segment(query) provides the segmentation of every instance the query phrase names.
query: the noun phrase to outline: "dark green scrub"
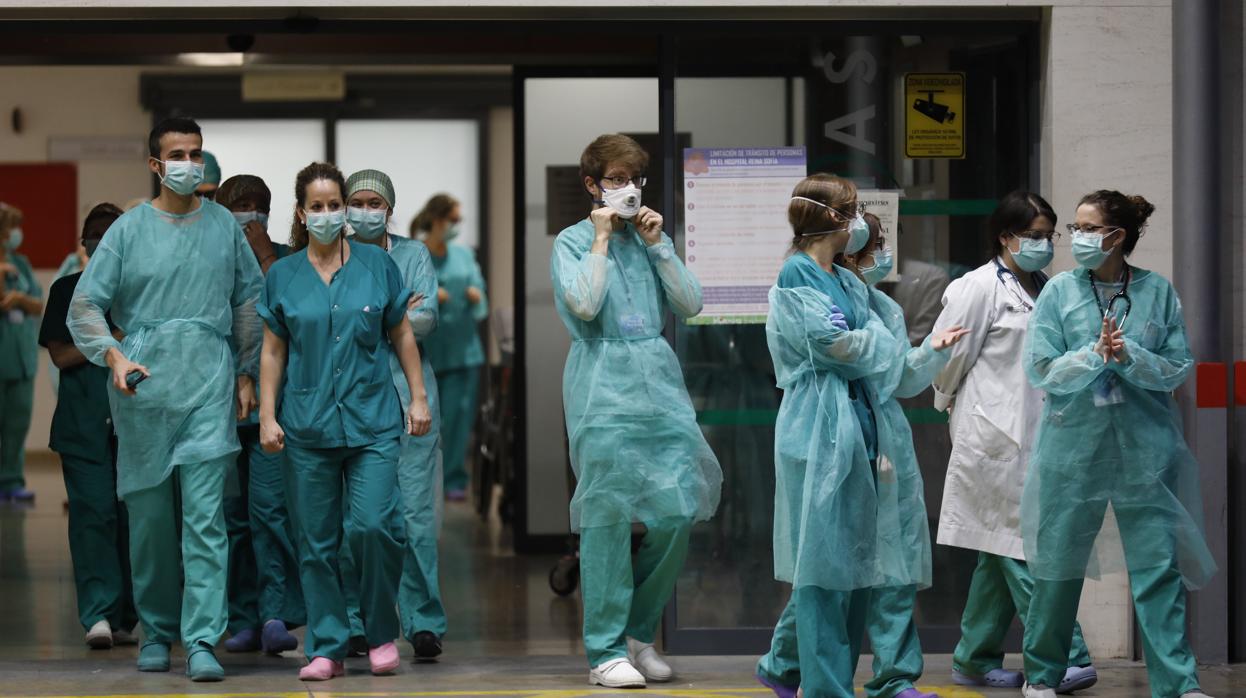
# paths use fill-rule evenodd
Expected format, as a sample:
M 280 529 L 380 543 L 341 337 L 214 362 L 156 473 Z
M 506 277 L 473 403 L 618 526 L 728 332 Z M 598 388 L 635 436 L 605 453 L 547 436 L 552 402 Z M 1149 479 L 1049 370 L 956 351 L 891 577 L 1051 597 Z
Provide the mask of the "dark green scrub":
M 308 627 L 304 642 L 307 658 L 345 659 L 350 633 L 338 555 L 343 533 L 343 497 L 349 498 L 348 542 L 360 576 L 360 604 L 370 647 L 394 641 L 400 633 L 395 605 L 405 539 L 398 501 L 397 462 L 404 418 L 390 370 L 391 351 L 386 332 L 404 320 L 411 291 L 405 289 L 400 271 L 385 250 L 376 246 L 348 241 L 351 256 L 326 286 L 303 250 L 272 265 L 258 310 L 267 327 L 289 343 L 285 379 L 277 420 L 284 431 L 287 457 L 292 470 L 294 518 L 299 528 L 300 574 L 307 605 Z
M 101 620 L 106 620 L 114 630 L 132 630 L 138 621 L 133 603 L 129 568 L 128 527 L 124 505 L 117 499 L 115 445 L 107 389 L 111 377 L 108 369 L 88 363 L 62 371 L 51 431 L 50 448 L 61 456 L 69 506 L 69 539 L 81 625 L 86 631 Z M 38 339 L 40 345 L 46 347 L 55 342 L 72 345 L 73 341 L 66 324 L 69 303 L 82 273 L 77 273 L 57 280 L 51 287 Z

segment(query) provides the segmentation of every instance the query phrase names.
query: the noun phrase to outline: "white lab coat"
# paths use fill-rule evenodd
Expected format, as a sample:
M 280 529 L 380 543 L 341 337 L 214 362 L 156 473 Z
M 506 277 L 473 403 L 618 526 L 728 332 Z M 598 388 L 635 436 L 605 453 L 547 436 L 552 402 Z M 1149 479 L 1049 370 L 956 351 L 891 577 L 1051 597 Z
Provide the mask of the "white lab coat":
M 972 549 L 1020 560 L 1024 559 L 1020 517 L 1020 502 L 1028 459 L 1040 419 L 1043 395 L 1029 384 L 1023 369 L 1023 347 L 1034 301 L 1011 274 L 1004 273 L 1001 279 L 994 260 L 950 283 L 943 297 L 944 309 L 935 324 L 935 332 L 959 324 L 971 331 L 951 350 L 950 361 L 934 381 L 936 409 L 949 410 L 952 450 L 946 477 L 937 538 L 939 544 Z

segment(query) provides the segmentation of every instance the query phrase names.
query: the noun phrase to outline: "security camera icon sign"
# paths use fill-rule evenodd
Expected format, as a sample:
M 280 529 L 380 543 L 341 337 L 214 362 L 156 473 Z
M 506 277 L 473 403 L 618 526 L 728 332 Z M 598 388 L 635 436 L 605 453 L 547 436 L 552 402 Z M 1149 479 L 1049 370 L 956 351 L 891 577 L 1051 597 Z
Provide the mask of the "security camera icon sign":
M 924 115 L 941 124 L 949 123 L 953 122 L 956 117 L 955 113 L 951 111 L 948 105 L 940 104 L 935 101 L 935 94 L 945 92 L 942 90 L 923 90 L 927 96 L 926 100 L 919 98 L 914 101 L 913 108 Z

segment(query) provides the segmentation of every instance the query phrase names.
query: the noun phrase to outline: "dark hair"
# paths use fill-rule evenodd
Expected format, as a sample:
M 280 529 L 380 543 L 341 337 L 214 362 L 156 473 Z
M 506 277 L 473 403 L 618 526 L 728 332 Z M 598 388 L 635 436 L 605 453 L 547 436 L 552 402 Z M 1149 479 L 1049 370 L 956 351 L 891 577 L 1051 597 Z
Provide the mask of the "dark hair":
M 817 173 L 807 177 L 797 184 L 792 193 L 793 199 L 789 201 L 788 218 L 794 234 L 792 245 L 793 249 L 804 250 L 816 241 L 818 237 L 804 237 L 810 234 L 823 232 L 843 223 L 837 220 L 829 209 L 834 209 L 847 220 L 855 214 L 855 210 L 849 211 L 850 205 L 857 201 L 857 190 L 855 184 L 850 180 L 826 173 Z M 821 206 L 803 199 L 819 202 Z
M 597 183 L 604 177 L 606 168 L 612 163 L 620 163 L 636 174 L 642 174 L 647 171 L 649 163 L 649 155 L 637 141 L 630 137 L 622 134 L 606 134 L 598 137 L 587 146 L 581 155 L 579 172 L 581 181 L 587 176 Z
M 411 235 L 414 239 L 418 233 L 431 231 L 433 222 L 447 218 L 460 203 L 457 199 L 446 193 L 438 193 L 431 197 L 413 220 L 410 227 Z
M 1042 217 L 1048 218 L 1054 226 L 1057 222 L 1057 216 L 1052 207 L 1043 197 L 1036 193 L 1018 190 L 1005 195 L 998 204 L 988 219 L 986 226 L 988 247 L 993 257 L 1001 255 L 1003 246 L 999 238 L 1027 230 L 1035 218 Z
M 99 220 L 106 219 L 110 219 L 110 224 L 125 213 L 117 206 L 111 203 L 104 202 L 96 205 L 89 211 L 84 220 L 82 230 L 81 239 L 85 240 L 88 231 L 93 223 Z
M 344 199 L 347 188 L 344 176 L 338 168 L 332 164 L 319 162 L 314 162 L 302 169 L 296 177 L 295 188 L 296 207 L 301 208 L 305 206 L 308 187 L 314 182 L 320 180 L 326 180 L 338 183 L 340 194 Z M 299 217 L 296 210 L 291 226 L 290 245 L 295 250 L 304 249 L 308 244 L 308 231 L 305 224 Z
M 1099 190 L 1083 196 L 1078 205 L 1092 205 L 1098 209 L 1107 225 L 1122 228 L 1126 231 L 1126 237 L 1122 247 L 1125 255 L 1130 255 L 1135 248 L 1148 219 L 1155 210 L 1155 206 L 1141 196 L 1137 195 L 1128 196 L 1116 190 Z
M 200 127 L 193 119 L 182 117 L 173 117 L 162 120 L 151 130 L 148 143 L 150 156 L 159 159 L 161 152 L 160 138 L 169 133 L 188 134 L 199 135 L 202 139 L 202 132 Z
M 271 192 L 263 180 L 258 176 L 247 174 L 239 174 L 226 179 L 219 187 L 215 199 L 218 204 L 230 209 L 236 203 L 247 200 L 252 201 L 260 212 L 269 213 L 271 206 Z

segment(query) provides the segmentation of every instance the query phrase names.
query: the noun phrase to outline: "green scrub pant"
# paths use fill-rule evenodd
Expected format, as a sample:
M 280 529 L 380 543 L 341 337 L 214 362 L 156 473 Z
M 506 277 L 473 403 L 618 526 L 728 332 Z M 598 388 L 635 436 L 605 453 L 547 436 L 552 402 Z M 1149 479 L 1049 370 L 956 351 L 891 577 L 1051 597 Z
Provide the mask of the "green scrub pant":
M 1186 594 L 1179 571 L 1175 565 L 1129 572 L 1129 579 L 1153 698 L 1175 698 L 1199 688 L 1196 660 L 1186 634 Z M 1058 685 L 1066 670 L 1066 662 L 1084 580 L 1051 581 L 1036 579 L 1024 647 L 1026 673 L 1031 684 Z
M 444 451 L 444 487 L 447 492 L 466 489 L 469 480 L 465 465 L 469 440 L 476 418 L 478 392 L 481 367 L 476 366 L 435 372 L 440 395 L 442 422 L 442 443 Z
M 427 630 L 442 638 L 447 631 L 447 621 L 439 585 L 438 537 L 441 488 L 440 462 L 441 458 L 440 435 L 430 434 L 423 437 L 403 436 L 397 472 L 402 513 L 407 543 L 404 552 L 401 578 L 398 590 L 398 604 L 403 636 L 413 643 L 416 634 Z M 364 625 L 359 602 L 359 573 L 347 547 L 343 546 L 340 555 L 344 593 L 347 599 L 352 637 L 364 636 Z
M 770 652 L 758 662 L 757 673 L 774 682 L 791 687 L 800 686 L 807 698 L 850 698 L 854 696 L 853 681 L 871 605 L 872 589 L 860 589 L 849 592 L 829 590 L 813 586 L 804 586 L 795 589 L 776 626 Z
M 62 456 L 63 473 L 68 499 L 68 534 L 77 598 L 79 619 L 85 631 L 103 619 L 115 630 L 131 631 L 139 621 L 134 607 L 129 558 L 129 536 L 126 510 L 116 497 L 116 469 L 114 463 L 100 463 L 69 456 Z
M 248 628 L 258 629 L 269 620 L 282 620 L 289 629 L 306 623 L 306 612 L 299 579 L 299 566 L 294 539 L 294 525 L 289 513 L 286 494 L 292 486 L 287 481 L 289 473 L 284 453 L 266 454 L 260 445 L 258 427 L 245 426 L 238 429 L 242 450 L 236 463 L 241 495 L 225 499 L 225 510 L 230 542 L 229 603 L 229 632 L 236 634 Z
M 24 476 L 24 453 L 25 441 L 31 422 L 33 407 L 33 397 L 34 379 L 29 379 L 0 381 L 0 493 L 24 488 L 26 484 Z
M 396 591 L 401 571 L 404 537 L 398 507 L 396 467 L 399 443 L 395 438 L 360 447 L 315 449 L 287 446 L 287 458 L 293 472 L 294 517 L 299 527 L 300 575 L 307 606 L 308 626 L 304 643 L 307 658 L 323 657 L 342 662 L 348 650 L 350 629 L 339 558 L 344 536 L 359 569 L 359 596 L 368 644 L 374 648 L 392 641 L 399 636 L 399 623 L 395 609 Z M 344 506 L 350 517 L 350 524 L 343 526 Z
M 184 648 L 200 646 L 214 647 L 226 630 L 227 614 L 226 591 L 228 552 L 222 502 L 226 472 L 232 455 L 200 463 L 177 465 L 169 478 L 157 486 L 125 495 L 125 501 L 129 516 L 132 575 L 135 601 L 146 642 L 172 643 L 180 635 Z M 179 501 L 181 510 L 180 547 L 178 519 Z
M 980 677 L 995 669 L 1002 668 L 1004 657 L 1003 644 L 1014 617 L 1021 618 L 1026 639 L 1037 632 L 1029 625 L 1031 599 L 1035 590 L 1035 581 L 1025 562 L 979 551 L 978 562 L 974 572 L 961 624 L 962 637 L 954 651 L 953 667 L 964 675 Z M 1068 666 L 1086 666 L 1092 662 L 1079 626 L 1074 620 L 1069 636 L 1070 643 L 1061 662 L 1061 675 Z
M 692 522 L 682 518 L 669 518 L 646 524 L 646 531 L 634 559 L 631 553 L 632 527 L 629 523 L 584 528 L 580 535 L 580 575 L 584 608 L 583 637 L 590 668 L 614 659 L 627 657 L 626 639 L 630 637 L 640 642 L 653 643 L 662 613 L 674 590 L 676 581 L 686 559 Z
M 875 588 L 872 594 L 866 628 L 873 651 L 873 678 L 864 686 L 868 698 L 890 698 L 914 686 L 923 673 L 924 664 L 920 642 L 913 616 L 917 591 L 915 586 Z

